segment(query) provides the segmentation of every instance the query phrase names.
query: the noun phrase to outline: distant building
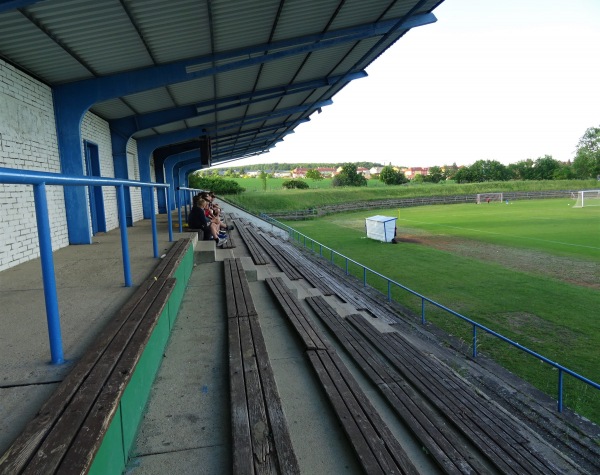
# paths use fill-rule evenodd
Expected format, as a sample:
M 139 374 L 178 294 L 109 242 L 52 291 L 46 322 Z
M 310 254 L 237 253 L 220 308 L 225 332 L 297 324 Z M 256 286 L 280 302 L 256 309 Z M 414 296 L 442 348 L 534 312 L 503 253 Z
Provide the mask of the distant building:
M 429 168 L 425 167 L 409 167 L 407 168 L 405 167 L 400 170 L 404 173 L 404 174 L 406 178 L 410 180 L 414 179 L 417 175 L 427 176 Z

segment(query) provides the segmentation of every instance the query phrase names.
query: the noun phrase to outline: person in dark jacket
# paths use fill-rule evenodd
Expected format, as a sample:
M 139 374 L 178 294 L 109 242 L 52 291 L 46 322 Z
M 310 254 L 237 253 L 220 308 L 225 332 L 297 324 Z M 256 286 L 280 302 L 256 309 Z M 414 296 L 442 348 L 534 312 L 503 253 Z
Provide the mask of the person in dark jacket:
M 207 202 L 198 196 L 195 196 L 193 202 L 193 206 L 188 216 L 187 222 L 190 229 L 199 229 L 199 238 L 206 240 L 215 239 L 217 246 L 221 246 L 228 240 L 225 238 L 219 238 L 218 231 L 218 227 L 207 218 L 205 213 L 205 209 Z

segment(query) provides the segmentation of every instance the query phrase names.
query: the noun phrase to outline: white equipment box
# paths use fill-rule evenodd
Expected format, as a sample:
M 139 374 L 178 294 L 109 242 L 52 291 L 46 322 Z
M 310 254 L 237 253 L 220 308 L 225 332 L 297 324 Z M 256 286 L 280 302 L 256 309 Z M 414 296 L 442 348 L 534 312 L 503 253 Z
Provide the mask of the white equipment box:
M 380 215 L 366 218 L 366 227 L 367 237 L 384 242 L 391 242 L 395 235 L 396 222 L 397 218 L 385 216 L 378 216 Z

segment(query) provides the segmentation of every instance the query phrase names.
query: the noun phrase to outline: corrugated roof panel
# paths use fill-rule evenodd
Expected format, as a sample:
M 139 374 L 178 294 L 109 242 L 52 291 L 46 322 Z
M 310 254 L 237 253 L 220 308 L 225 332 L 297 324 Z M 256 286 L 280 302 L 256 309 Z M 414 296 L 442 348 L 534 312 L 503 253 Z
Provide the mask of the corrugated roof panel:
M 274 38 L 275 41 L 303 36 L 311 34 L 319 34 L 323 32 L 339 4 L 339 0 L 321 0 L 317 2 L 310 0 L 304 0 L 293 2 L 285 2 L 280 19 L 278 23 Z
M 242 107 L 238 108 L 222 111 L 217 112 L 217 122 L 221 123 L 225 121 L 232 120 L 238 117 L 245 116 L 244 112 L 246 109 L 246 107 Z
M 142 1 L 124 0 L 127 6 L 143 34 L 155 59 L 160 63 L 206 55 L 211 53 L 210 32 L 207 11 L 207 3 L 196 0 L 171 0 L 167 3 L 163 0 L 148 0 Z
M 161 134 L 163 134 L 180 130 L 185 129 L 188 127 L 184 121 L 177 121 L 170 123 L 154 127 L 153 129 L 157 132 Z
M 266 101 L 262 101 L 255 103 L 251 104 L 248 109 L 248 115 L 262 114 L 271 112 L 276 106 L 278 108 L 273 112 L 277 114 L 277 110 L 282 108 L 278 106 L 279 100 L 275 99 Z
M 166 88 L 158 88 L 136 94 L 125 96 L 124 99 L 136 112 L 141 114 L 158 110 L 173 108 L 175 105 Z
M 268 42 L 279 4 L 279 0 L 262 0 L 258 2 L 254 0 L 237 0 L 233 3 L 229 0 L 215 0 L 211 2 L 215 48 L 217 52 L 236 50 L 251 45 L 260 44 Z
M 390 10 L 385 16 L 384 19 L 395 18 L 399 18 L 403 16 L 415 6 L 417 2 L 413 0 L 402 0 L 394 4 Z M 418 10 L 413 13 L 414 14 L 422 13 L 431 11 L 441 0 L 429 0 Z
M 303 61 L 306 55 L 302 54 L 303 55 L 298 55 L 287 57 L 276 62 L 268 63 L 264 64 L 259 81 L 258 88 L 260 89 L 285 85 L 289 84 L 292 80 Z
M 279 107 L 282 108 L 292 107 L 301 103 L 311 103 L 315 101 L 314 97 L 319 98 L 327 92 L 328 88 L 323 87 L 315 90 L 307 91 L 300 93 L 302 94 L 288 95 L 282 97 L 280 102 Z
M 192 128 L 196 127 L 202 129 L 200 128 L 213 127 L 215 123 L 214 113 L 208 115 L 204 115 L 197 117 L 191 118 L 186 120 L 186 124 L 188 128 Z
M 213 99 L 213 81 L 212 77 L 206 77 L 185 82 L 173 84 L 168 86 L 170 92 L 178 105 L 183 105 L 196 103 L 202 101 Z
M 336 16 L 329 29 L 332 30 L 340 29 L 363 24 L 371 23 L 377 21 L 390 4 L 390 0 L 370 0 L 368 3 L 363 0 L 348 0 L 343 3 L 342 7 Z M 410 1 L 414 4 L 414 0 Z
M 127 69 L 138 68 L 152 64 L 141 40 L 118 0 L 114 0 L 98 2 L 93 0 L 72 0 L 68 3 L 55 1 L 37 3 L 28 8 L 28 12 L 63 45 L 75 53 L 98 74 L 104 75 Z
M 324 77 L 330 75 L 331 70 L 337 65 L 341 58 L 343 58 L 355 43 L 344 43 L 331 48 L 314 52 L 311 54 L 296 78 L 297 81 L 302 81 L 315 78 L 316 77 Z
M 371 38 L 373 39 L 363 40 L 358 44 L 345 56 L 341 62 L 335 65 L 336 66 L 331 73 L 333 75 L 340 75 L 350 70 L 363 69 L 367 64 L 371 62 L 368 57 L 366 62 L 362 59 L 381 38 Z
M 256 65 L 245 68 L 218 74 L 216 78 L 217 91 L 219 96 L 228 96 L 245 92 L 252 92 L 256 78 L 261 66 Z
M 115 119 L 132 115 L 135 113 L 132 109 L 125 104 L 121 99 L 117 98 L 118 99 L 114 99 L 95 104 L 90 110 L 96 114 L 108 120 Z
M 49 83 L 66 80 L 72 77 L 83 78 L 89 77 L 90 73 L 45 34 L 17 11 L 0 15 L 0 42 L 2 55 L 22 68 L 31 72 L 43 80 Z

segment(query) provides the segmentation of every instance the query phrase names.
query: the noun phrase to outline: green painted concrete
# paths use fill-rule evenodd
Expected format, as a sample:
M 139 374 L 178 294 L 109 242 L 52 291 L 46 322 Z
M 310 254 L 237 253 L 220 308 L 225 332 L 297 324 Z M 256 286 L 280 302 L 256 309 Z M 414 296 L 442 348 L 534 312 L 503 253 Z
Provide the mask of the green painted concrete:
M 190 246 L 180 264 L 173 274 L 176 284 L 163 311 L 160 316 L 142 355 L 122 396 L 116 413 L 104 437 L 99 450 L 94 459 L 89 474 L 96 475 L 119 474 L 124 471 L 131 450 L 135 441 L 139 425 L 143 417 L 151 388 L 163 358 L 164 350 L 166 346 L 193 269 L 194 259 L 194 248 Z

